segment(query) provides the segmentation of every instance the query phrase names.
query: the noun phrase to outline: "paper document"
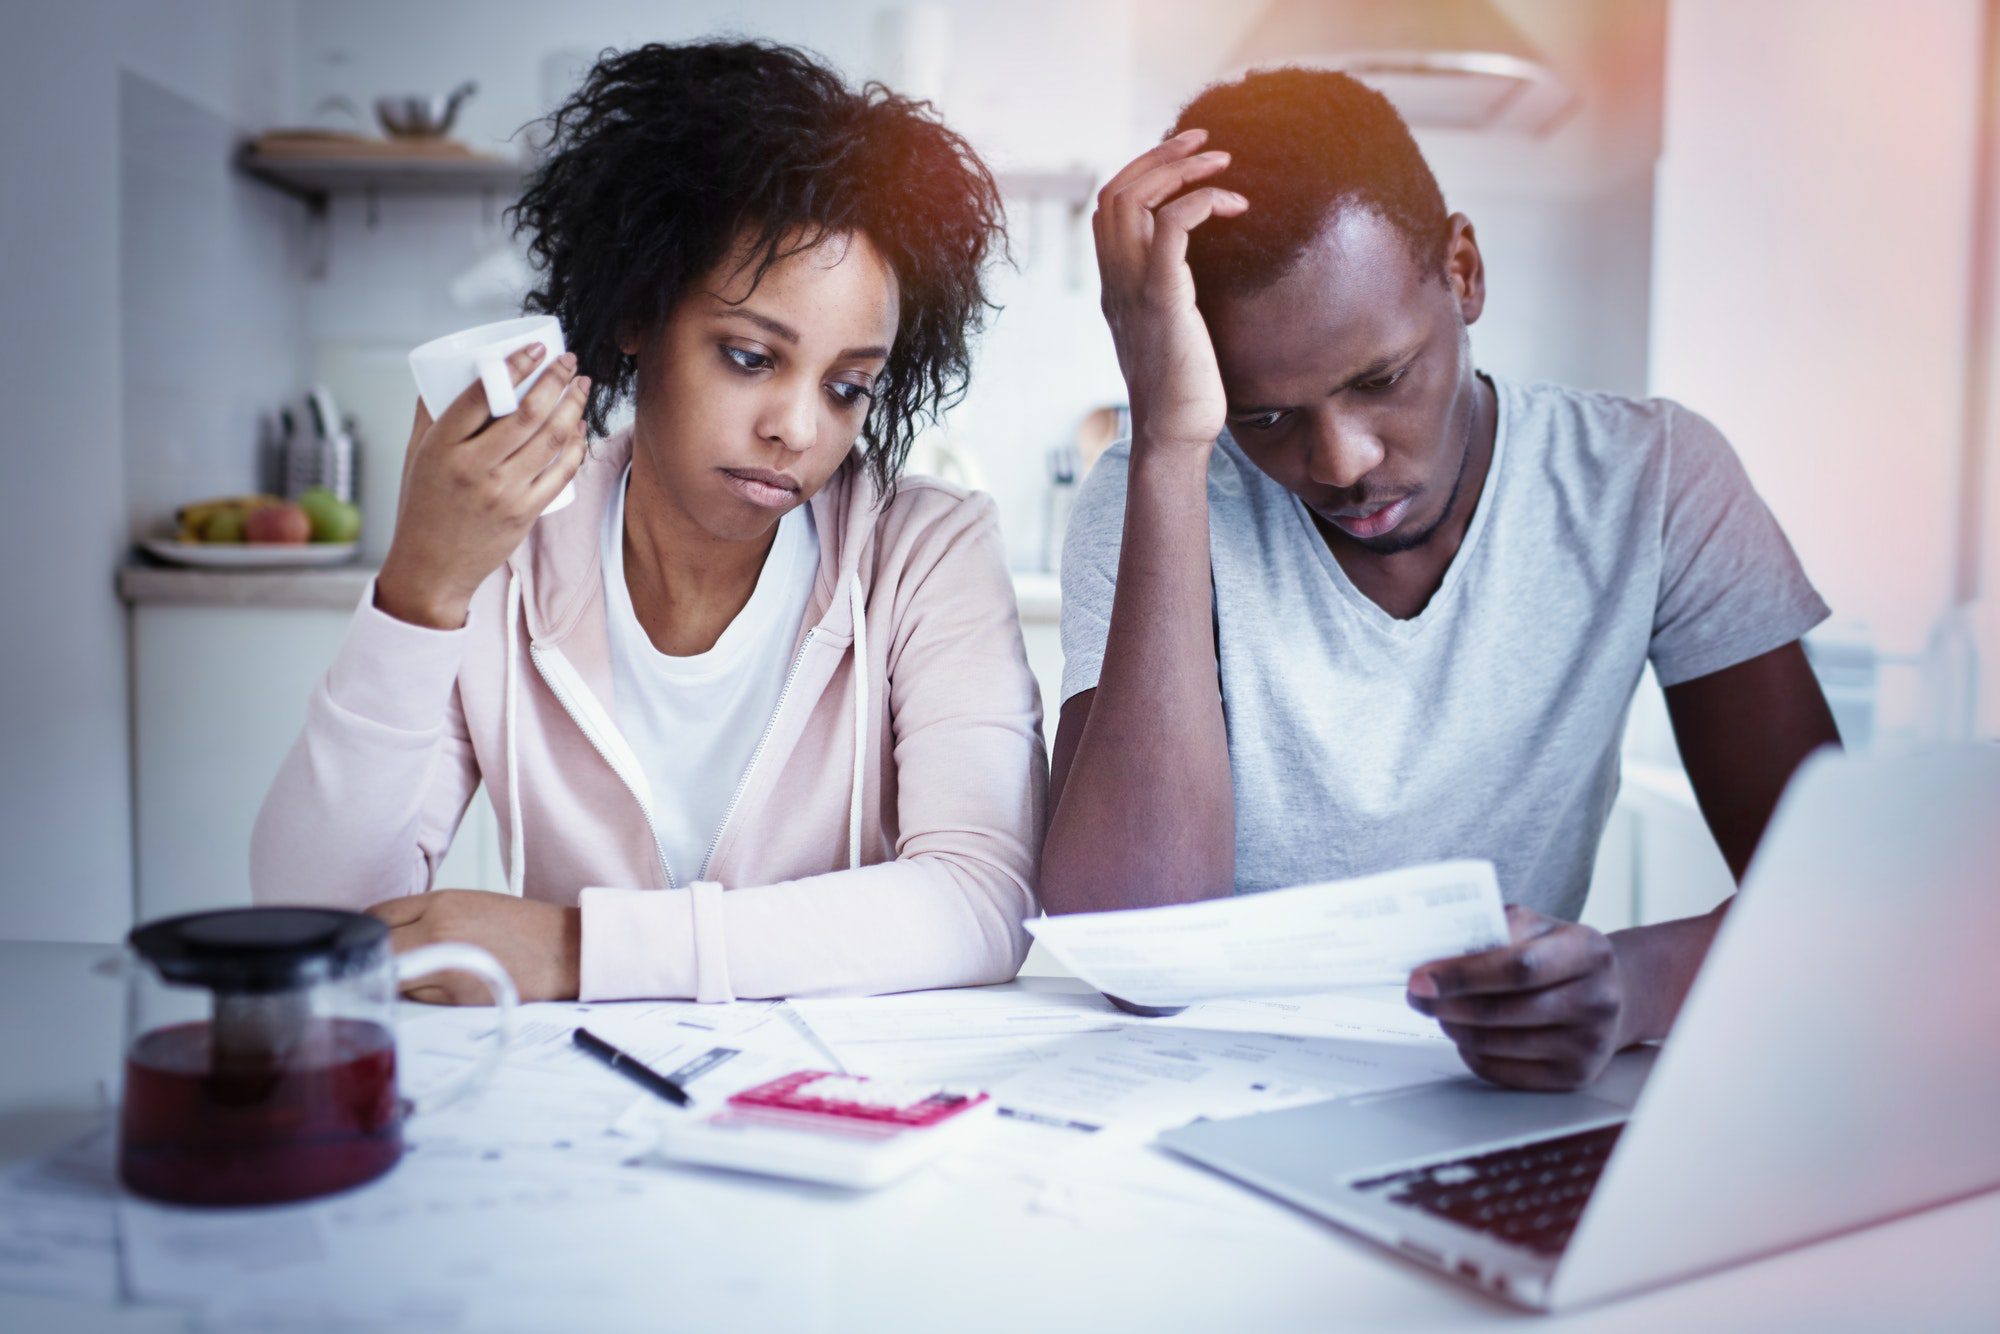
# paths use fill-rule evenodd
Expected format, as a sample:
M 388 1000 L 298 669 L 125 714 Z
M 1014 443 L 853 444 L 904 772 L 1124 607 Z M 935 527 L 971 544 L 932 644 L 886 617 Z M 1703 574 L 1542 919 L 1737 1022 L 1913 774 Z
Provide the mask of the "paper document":
M 1508 933 L 1493 866 L 1487 861 L 1465 860 L 1422 865 L 1383 874 L 1173 906 L 1033 919 L 1025 927 L 1067 967 L 1102 991 L 1145 1006 L 1174 1006 L 1219 999 L 1303 995 L 1342 988 L 1400 984 L 1418 964 L 1506 944 Z

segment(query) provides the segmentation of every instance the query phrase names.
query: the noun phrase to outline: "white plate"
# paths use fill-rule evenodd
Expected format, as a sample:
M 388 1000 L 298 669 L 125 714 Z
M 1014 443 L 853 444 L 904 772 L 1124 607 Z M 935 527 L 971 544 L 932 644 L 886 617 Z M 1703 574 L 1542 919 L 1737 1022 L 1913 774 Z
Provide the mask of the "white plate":
M 352 560 L 357 550 L 357 543 L 257 544 L 243 543 L 185 543 L 172 539 L 150 538 L 142 541 L 143 550 L 156 558 L 175 564 L 214 568 L 268 568 L 336 565 Z

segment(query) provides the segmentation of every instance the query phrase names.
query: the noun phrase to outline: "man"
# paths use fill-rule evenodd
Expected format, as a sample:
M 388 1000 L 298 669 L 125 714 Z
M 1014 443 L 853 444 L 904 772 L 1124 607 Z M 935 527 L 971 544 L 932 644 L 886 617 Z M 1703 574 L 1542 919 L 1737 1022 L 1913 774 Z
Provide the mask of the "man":
M 1042 889 L 1049 912 L 1150 906 L 1360 874 L 1456 855 L 1491 858 L 1509 904 L 1510 946 L 1416 969 L 1409 1003 L 1440 1020 L 1474 1073 L 1519 1088 L 1570 1088 L 1589 1082 L 1619 1048 L 1665 1035 L 1724 912 L 1605 935 L 1576 923 L 1618 780 L 1619 746 L 1633 688 L 1652 661 L 1703 813 L 1732 870 L 1741 877 L 1787 778 L 1808 753 L 1839 738 L 1798 640 L 1828 613 L 1728 445 L 1708 422 L 1676 404 L 1498 381 L 1475 371 L 1467 329 L 1484 306 L 1483 264 L 1470 221 L 1450 214 L 1416 145 L 1387 100 L 1340 74 L 1283 69 L 1208 89 L 1182 112 L 1175 136 L 1130 163 L 1101 192 L 1095 222 L 1104 304 L 1130 395 L 1132 434 L 1088 478 L 1068 533 L 1063 570 L 1065 675 Z

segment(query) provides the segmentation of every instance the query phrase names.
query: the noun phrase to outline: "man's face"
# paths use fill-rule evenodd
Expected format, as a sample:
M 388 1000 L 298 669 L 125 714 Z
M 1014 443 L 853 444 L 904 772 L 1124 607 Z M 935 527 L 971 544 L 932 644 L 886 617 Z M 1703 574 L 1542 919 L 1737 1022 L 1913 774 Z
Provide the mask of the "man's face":
M 1419 267 L 1401 233 L 1372 210 L 1340 209 L 1300 259 L 1277 282 L 1253 292 L 1204 298 L 1201 309 L 1213 340 L 1229 408 L 1228 429 L 1249 458 L 1332 527 L 1377 555 L 1407 550 L 1428 541 L 1451 511 L 1465 466 L 1475 399 L 1468 326 L 1483 304 L 1483 280 L 1469 225 L 1455 215 L 1445 273 Z

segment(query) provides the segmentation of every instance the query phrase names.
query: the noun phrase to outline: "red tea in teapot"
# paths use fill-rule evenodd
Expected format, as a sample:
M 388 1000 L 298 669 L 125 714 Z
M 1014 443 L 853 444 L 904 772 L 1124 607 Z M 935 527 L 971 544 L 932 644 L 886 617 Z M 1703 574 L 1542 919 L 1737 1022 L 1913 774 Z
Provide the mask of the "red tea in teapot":
M 361 1019 L 312 1017 L 286 1024 L 282 1041 L 246 1041 L 218 1014 L 223 1027 L 207 1021 L 176 1024 L 144 1033 L 127 1055 L 118 1166 L 123 1184 L 138 1194 L 175 1203 L 218 1205 L 266 1204 L 298 1200 L 357 1185 L 387 1172 L 401 1156 L 402 1139 L 393 1036 L 384 1025 Z

